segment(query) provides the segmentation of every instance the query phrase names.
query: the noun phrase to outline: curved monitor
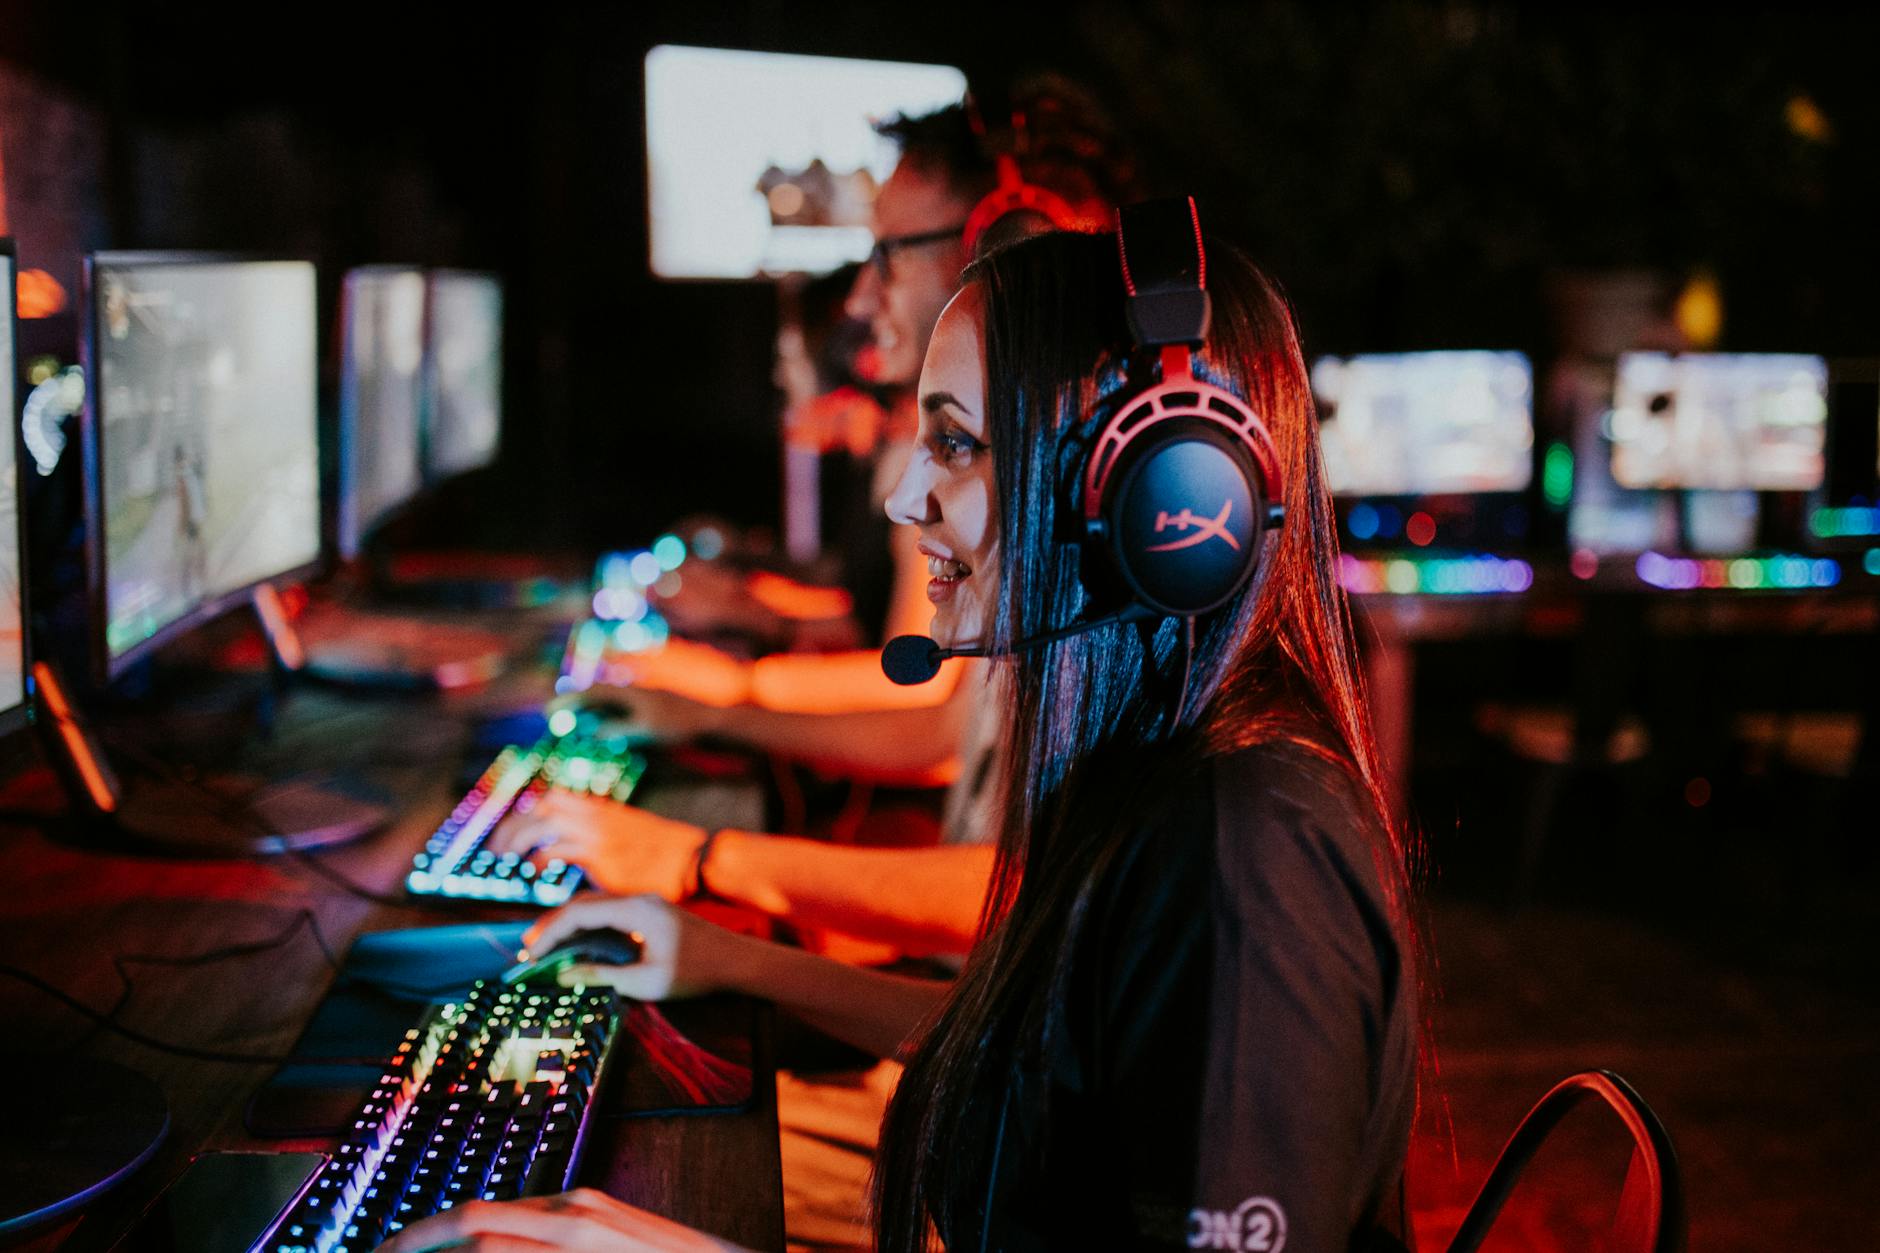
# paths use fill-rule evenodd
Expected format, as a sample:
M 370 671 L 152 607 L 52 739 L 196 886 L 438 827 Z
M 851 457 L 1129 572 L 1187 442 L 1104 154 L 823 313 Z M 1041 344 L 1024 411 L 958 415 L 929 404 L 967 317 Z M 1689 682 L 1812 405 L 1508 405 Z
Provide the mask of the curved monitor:
M 1347 498 L 1525 492 L 1531 479 L 1533 447 L 1532 374 L 1528 359 L 1519 352 L 1471 350 L 1321 357 L 1312 365 L 1311 382 L 1321 416 L 1320 434 L 1332 493 Z
M 26 679 L 29 663 L 25 582 L 25 537 L 21 520 L 20 433 L 12 418 L 17 414 L 15 320 L 16 261 L 12 240 L 0 239 L 0 298 L 6 302 L 0 317 L 0 406 L 0 413 L 8 414 L 5 434 L 0 436 L 0 736 L 24 726 L 28 716 Z
M 199 254 L 103 253 L 88 258 L 86 270 L 86 495 L 94 638 L 101 671 L 110 676 L 179 633 L 231 607 L 261 582 L 311 571 L 321 555 L 317 421 L 317 317 L 314 267 L 306 262 L 239 260 Z
M 502 381 L 503 289 L 495 275 L 441 269 L 430 274 L 426 325 L 425 458 L 428 477 L 435 481 L 490 464 L 498 454 L 501 433 Z
M 339 477 L 337 534 L 340 556 L 356 558 L 366 536 L 384 519 L 408 502 L 423 486 L 420 434 L 422 405 L 426 281 L 419 268 L 360 267 L 346 273 L 342 291 L 342 354 L 339 405 Z

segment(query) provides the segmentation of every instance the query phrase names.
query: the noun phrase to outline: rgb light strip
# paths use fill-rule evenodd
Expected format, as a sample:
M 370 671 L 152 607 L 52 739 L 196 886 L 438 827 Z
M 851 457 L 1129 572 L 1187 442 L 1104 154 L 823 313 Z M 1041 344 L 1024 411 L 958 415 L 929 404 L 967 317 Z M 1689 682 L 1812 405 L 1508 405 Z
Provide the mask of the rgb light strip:
M 1817 538 L 1866 537 L 1880 535 L 1880 507 L 1849 506 L 1849 507 L 1815 509 L 1810 516 L 1810 529 Z
M 1340 562 L 1341 583 L 1351 594 L 1442 595 L 1479 595 L 1521 593 L 1533 586 L 1533 569 L 1526 561 L 1483 555 L 1452 557 L 1398 557 L 1380 560 L 1341 555 Z
M 1791 554 L 1699 559 L 1671 556 L 1649 551 L 1638 556 L 1635 569 L 1642 582 L 1666 591 L 1700 590 L 1793 590 L 1835 587 L 1842 577 L 1839 564 L 1830 558 L 1810 558 Z

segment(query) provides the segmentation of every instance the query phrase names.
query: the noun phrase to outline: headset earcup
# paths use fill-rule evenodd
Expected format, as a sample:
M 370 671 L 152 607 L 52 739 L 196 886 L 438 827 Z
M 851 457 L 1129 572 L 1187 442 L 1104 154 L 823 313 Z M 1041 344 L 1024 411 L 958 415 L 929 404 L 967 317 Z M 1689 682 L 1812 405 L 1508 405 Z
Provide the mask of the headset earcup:
M 1262 556 L 1268 506 L 1261 490 L 1262 480 L 1242 444 L 1207 422 L 1175 419 L 1141 440 L 1110 479 L 1101 508 L 1104 549 L 1116 577 L 1133 599 L 1162 614 L 1184 616 L 1206 613 L 1231 599 L 1250 579 Z

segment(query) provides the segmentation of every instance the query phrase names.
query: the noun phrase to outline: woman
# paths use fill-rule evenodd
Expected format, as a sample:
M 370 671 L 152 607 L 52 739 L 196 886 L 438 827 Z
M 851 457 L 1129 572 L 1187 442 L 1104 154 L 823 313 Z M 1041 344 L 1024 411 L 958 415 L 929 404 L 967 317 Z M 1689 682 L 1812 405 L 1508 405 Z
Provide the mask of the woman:
M 1385 813 L 1344 600 L 1336 582 L 1334 531 L 1298 342 L 1285 303 L 1247 260 L 1218 247 L 1207 258 L 1214 323 L 1196 373 L 1239 394 L 1264 418 L 1278 452 L 1287 524 L 1269 538 L 1260 576 L 1184 634 L 1178 621 L 1104 626 L 1004 662 L 1012 716 L 1009 788 L 983 943 L 951 989 L 848 968 L 717 931 L 652 899 L 576 903 L 538 925 L 529 942 L 541 949 L 583 926 L 640 931 L 647 959 L 637 967 L 570 972 L 648 998 L 725 988 L 772 997 L 855 1043 L 908 1059 L 884 1127 L 874 1197 L 878 1247 L 914 1251 L 936 1234 L 948 1248 L 1201 1247 L 1302 1251 L 1390 1247 L 1402 1237 L 1401 1176 L 1413 1109 L 1417 1004 L 1404 849 Z M 937 328 L 922 377 L 922 442 L 889 507 L 918 528 L 932 562 L 933 636 L 941 646 L 1022 640 L 1090 613 L 1075 547 L 1065 544 L 1066 478 L 1092 402 L 1123 387 L 1123 280 L 1114 238 L 1058 234 L 1027 241 L 977 263 Z M 714 1247 L 695 1234 L 586 1195 L 575 1214 L 554 1198 L 532 1204 L 582 1248 Z M 469 1232 L 527 1229 L 515 1205 L 422 1223 L 393 1245 L 401 1253 Z

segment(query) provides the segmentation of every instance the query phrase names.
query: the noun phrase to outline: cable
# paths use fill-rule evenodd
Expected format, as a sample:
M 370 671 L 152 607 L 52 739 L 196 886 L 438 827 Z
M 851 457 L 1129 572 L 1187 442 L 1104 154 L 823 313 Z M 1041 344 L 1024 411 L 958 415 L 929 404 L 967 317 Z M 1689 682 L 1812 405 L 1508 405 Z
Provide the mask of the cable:
M 306 850 L 288 850 L 285 854 L 290 861 L 305 867 L 349 895 L 372 904 L 395 908 L 420 908 L 435 907 L 434 902 L 381 893 L 357 883 L 338 871 L 326 865 Z M 445 900 L 446 905 L 454 903 Z
M 274 1065 L 300 1064 L 349 1065 L 374 1065 L 385 1061 L 384 1056 L 340 1058 L 299 1057 L 287 1055 L 242 1053 L 198 1048 L 161 1040 L 113 1021 L 109 1017 L 28 971 L 0 963 L 0 973 L 33 987 L 101 1027 L 132 1042 L 159 1052 L 197 1060 L 235 1064 Z
M 1183 618 L 1183 635 L 1184 657 L 1181 686 L 1171 729 L 1178 729 L 1185 711 L 1191 681 L 1195 650 L 1195 620 L 1191 615 Z

